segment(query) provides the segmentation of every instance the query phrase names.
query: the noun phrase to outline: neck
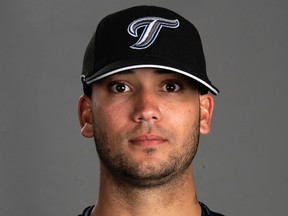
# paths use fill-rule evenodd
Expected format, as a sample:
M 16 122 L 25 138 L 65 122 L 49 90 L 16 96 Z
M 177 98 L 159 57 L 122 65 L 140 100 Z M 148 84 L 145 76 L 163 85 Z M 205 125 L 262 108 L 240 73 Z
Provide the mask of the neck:
M 182 215 L 197 216 L 201 215 L 201 208 L 198 202 L 195 189 L 192 172 L 192 168 L 190 167 L 180 176 L 173 180 L 165 184 L 153 187 L 137 187 L 122 183 L 120 179 L 115 180 L 105 168 L 101 167 L 100 184 L 99 198 L 93 211 L 91 216 L 107 216 L 111 215 L 128 216 L 141 216 L 147 215 L 152 216 L 157 215 L 167 215 L 165 216 Z

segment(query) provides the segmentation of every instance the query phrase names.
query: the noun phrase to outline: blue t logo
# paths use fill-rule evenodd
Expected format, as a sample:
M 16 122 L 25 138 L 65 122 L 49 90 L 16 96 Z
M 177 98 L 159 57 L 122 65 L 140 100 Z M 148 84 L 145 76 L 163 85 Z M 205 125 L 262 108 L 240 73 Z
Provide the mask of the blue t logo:
M 144 29 L 138 41 L 129 48 L 136 49 L 145 49 L 149 47 L 154 42 L 158 35 L 162 27 L 172 28 L 176 28 L 179 26 L 179 22 L 177 19 L 173 20 L 166 19 L 158 17 L 143 17 L 145 18 L 140 18 L 132 22 L 128 27 L 128 32 L 131 36 L 136 37 L 138 37 L 138 29 L 143 28 L 145 28 Z

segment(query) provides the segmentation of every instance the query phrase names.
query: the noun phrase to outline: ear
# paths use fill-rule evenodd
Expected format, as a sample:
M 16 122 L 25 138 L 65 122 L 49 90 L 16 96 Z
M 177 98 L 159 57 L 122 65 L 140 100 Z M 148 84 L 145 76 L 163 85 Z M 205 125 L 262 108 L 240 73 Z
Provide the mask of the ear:
M 203 95 L 200 95 L 200 133 L 203 134 L 207 134 L 210 132 L 210 128 L 214 106 L 214 100 L 212 96 L 213 95 L 207 94 Z
M 89 138 L 93 137 L 94 133 L 93 134 L 92 117 L 92 103 L 91 99 L 87 96 L 86 95 L 82 95 L 79 100 L 78 103 L 78 116 L 81 128 L 81 134 L 85 137 Z

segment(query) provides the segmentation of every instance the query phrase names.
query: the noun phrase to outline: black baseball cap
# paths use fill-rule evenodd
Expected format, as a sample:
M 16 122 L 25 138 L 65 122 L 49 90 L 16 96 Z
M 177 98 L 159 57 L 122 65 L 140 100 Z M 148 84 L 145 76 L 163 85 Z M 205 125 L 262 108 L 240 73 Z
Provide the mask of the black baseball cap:
M 86 49 L 84 59 L 81 79 L 84 86 L 84 92 L 87 87 L 94 82 L 111 75 L 128 70 L 140 68 L 154 68 L 163 69 L 182 74 L 197 81 L 201 87 L 215 95 L 219 94 L 219 90 L 209 81 L 206 71 L 206 65 L 201 40 L 198 32 L 193 24 L 178 14 L 170 10 L 164 8 L 153 6 L 136 6 L 112 14 L 107 16 L 101 20 Z

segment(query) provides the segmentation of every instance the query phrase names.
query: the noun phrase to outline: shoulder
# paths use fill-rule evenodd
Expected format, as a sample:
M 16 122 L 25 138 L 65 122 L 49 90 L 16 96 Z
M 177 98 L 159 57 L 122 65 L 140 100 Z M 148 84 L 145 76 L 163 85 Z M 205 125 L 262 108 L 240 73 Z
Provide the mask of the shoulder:
M 212 216 L 225 216 L 222 214 L 214 212 L 210 212 L 212 213 Z
M 92 210 L 94 206 L 90 206 L 86 208 L 85 208 L 82 214 L 78 215 L 79 216 L 89 216 L 92 211 Z
M 223 216 L 225 215 L 215 212 L 211 211 L 204 203 L 200 202 L 199 202 L 201 206 L 202 210 L 202 216 Z

